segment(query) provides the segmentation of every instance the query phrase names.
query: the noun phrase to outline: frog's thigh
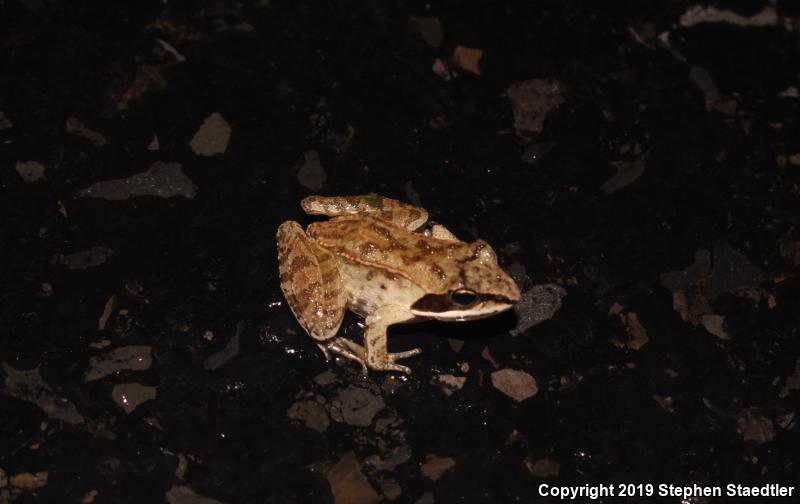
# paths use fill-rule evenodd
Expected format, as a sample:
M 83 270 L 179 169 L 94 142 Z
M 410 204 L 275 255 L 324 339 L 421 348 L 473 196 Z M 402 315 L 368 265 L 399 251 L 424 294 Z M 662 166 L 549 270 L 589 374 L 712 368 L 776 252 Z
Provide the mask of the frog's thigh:
M 411 370 L 407 367 L 394 363 L 398 359 L 420 354 L 420 349 L 418 348 L 407 351 L 390 354 L 387 349 L 387 327 L 396 323 L 411 321 L 416 317 L 406 309 L 398 306 L 389 305 L 380 308 L 368 316 L 365 322 L 366 328 L 364 336 L 365 350 L 367 366 L 373 369 L 387 371 L 398 371 L 411 375 Z
M 340 327 L 346 308 L 346 294 L 342 286 L 336 258 L 309 238 L 298 223 L 288 220 L 279 227 L 277 235 L 278 256 L 281 288 L 294 315 L 305 331 L 316 340 L 326 340 L 332 338 Z
M 346 196 L 334 197 L 310 196 L 302 200 L 301 205 L 306 212 L 313 215 L 341 216 L 346 215 L 368 215 L 400 226 L 411 231 L 416 230 L 427 221 L 428 215 L 426 210 L 403 202 L 373 194 L 367 195 Z

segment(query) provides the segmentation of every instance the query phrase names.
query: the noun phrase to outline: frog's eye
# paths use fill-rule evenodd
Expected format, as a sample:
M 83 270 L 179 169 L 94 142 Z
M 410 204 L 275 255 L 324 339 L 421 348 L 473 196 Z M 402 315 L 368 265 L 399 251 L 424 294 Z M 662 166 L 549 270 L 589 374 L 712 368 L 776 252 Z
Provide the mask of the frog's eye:
M 449 292 L 449 296 L 450 300 L 455 305 L 463 307 L 470 306 L 478 300 L 478 294 L 472 290 L 466 289 L 460 289 Z

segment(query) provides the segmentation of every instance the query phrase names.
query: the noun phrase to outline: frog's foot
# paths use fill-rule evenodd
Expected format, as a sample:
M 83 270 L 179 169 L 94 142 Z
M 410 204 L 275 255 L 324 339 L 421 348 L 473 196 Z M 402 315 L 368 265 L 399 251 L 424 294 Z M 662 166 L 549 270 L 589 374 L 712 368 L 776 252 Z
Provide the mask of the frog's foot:
M 398 353 L 389 353 L 387 349 L 387 326 L 397 323 L 411 321 L 416 317 L 404 308 L 390 305 L 382 307 L 367 317 L 366 321 L 366 330 L 364 336 L 366 363 L 369 368 L 382 371 L 396 371 L 411 375 L 410 368 L 396 363 L 397 360 L 417 355 L 422 351 L 418 348 Z
M 326 360 L 330 360 L 332 353 L 339 355 L 359 363 L 361 365 L 363 374 L 367 376 L 368 370 L 365 357 L 365 348 L 343 337 L 336 337 L 331 340 L 323 343 L 319 343 L 318 346 L 322 351 Z
M 325 215 L 333 217 L 347 215 L 368 215 L 400 226 L 410 231 L 418 230 L 427 220 L 428 214 L 425 209 L 375 194 L 347 196 L 334 197 L 310 196 L 302 200 L 301 205 L 305 212 L 314 215 Z

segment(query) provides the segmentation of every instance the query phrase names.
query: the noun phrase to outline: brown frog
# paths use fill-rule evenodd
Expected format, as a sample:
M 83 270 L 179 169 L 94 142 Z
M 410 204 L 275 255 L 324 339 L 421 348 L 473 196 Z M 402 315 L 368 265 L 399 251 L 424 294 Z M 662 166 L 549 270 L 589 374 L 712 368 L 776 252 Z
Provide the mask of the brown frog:
M 337 197 L 309 196 L 300 204 L 308 214 L 330 216 L 330 220 L 313 223 L 305 231 L 294 221 L 286 221 L 278 228 L 277 241 L 281 288 L 292 311 L 303 329 L 315 340 L 328 360 L 332 352 L 360 363 L 365 374 L 369 369 L 410 373 L 410 369 L 395 361 L 421 353 L 419 348 L 397 353 L 387 352 L 387 327 L 393 324 L 426 320 L 463 321 L 487 317 L 509 309 L 520 299 L 520 291 L 514 281 L 499 267 L 495 253 L 486 242 L 479 240 L 469 243 L 461 241 L 441 225 L 433 225 L 429 231 L 418 232 L 429 216 L 424 209 L 376 195 Z M 337 335 L 345 313 L 348 309 L 365 318 L 364 346 Z

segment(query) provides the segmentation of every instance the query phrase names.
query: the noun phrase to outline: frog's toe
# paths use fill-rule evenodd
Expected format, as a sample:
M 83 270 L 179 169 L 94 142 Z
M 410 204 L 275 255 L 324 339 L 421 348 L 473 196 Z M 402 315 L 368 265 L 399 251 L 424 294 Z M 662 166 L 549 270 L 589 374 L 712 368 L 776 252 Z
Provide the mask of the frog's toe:
M 330 361 L 331 357 L 330 351 L 329 351 L 327 346 L 324 344 L 318 344 L 319 349 L 321 350 L 326 361 Z
M 389 353 L 387 361 L 381 370 L 388 371 L 395 371 L 410 375 L 412 370 L 409 367 L 397 364 L 397 360 L 414 356 L 421 353 L 421 348 L 415 348 L 410 350 L 396 353 Z
M 407 375 L 411 375 L 411 370 L 409 367 L 394 363 L 389 363 L 384 367 L 383 371 L 396 371 Z
M 417 355 L 421 353 L 421 348 L 415 348 L 410 350 L 401 352 L 393 353 L 389 354 L 392 361 L 399 359 L 410 357 Z

